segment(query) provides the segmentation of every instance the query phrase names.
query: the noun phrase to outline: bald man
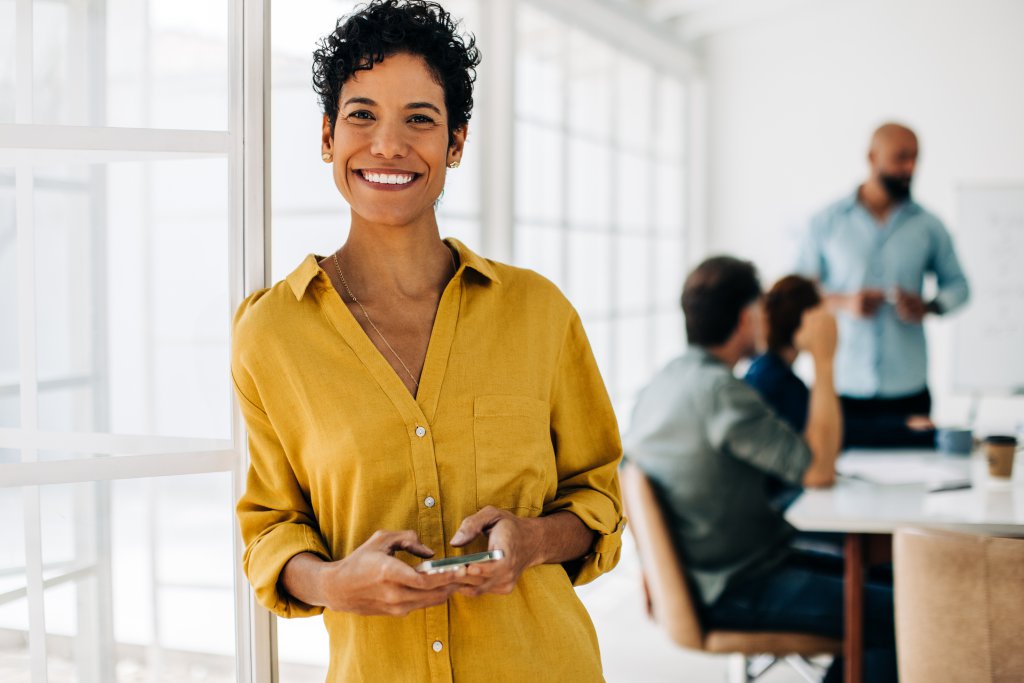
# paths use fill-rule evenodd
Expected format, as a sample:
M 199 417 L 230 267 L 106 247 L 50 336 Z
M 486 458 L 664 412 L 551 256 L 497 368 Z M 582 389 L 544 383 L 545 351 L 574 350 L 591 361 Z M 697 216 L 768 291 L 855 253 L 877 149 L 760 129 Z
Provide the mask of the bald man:
M 935 443 L 930 419 L 931 399 L 927 384 L 927 352 L 922 321 L 929 315 L 944 315 L 963 305 L 969 297 L 968 284 L 956 256 L 951 237 L 939 219 L 911 199 L 911 187 L 918 156 L 918 139 L 912 130 L 900 124 L 888 123 L 875 130 L 868 153 L 870 175 L 853 193 L 838 200 L 813 217 L 799 253 L 796 272 L 818 280 L 839 323 L 839 345 L 836 358 L 835 381 L 850 426 L 845 437 L 847 446 L 929 446 Z M 927 274 L 934 274 L 939 291 L 929 302 L 922 298 L 923 284 Z

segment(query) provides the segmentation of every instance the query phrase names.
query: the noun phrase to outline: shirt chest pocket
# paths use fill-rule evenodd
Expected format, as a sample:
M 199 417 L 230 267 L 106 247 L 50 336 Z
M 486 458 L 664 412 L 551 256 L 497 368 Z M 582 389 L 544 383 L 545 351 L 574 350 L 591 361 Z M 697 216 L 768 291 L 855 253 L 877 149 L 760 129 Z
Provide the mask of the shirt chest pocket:
M 554 452 L 550 431 L 550 408 L 547 402 L 523 396 L 492 396 L 478 396 L 474 403 L 474 438 L 478 508 L 490 505 L 500 508 L 538 513 L 542 510 L 546 497 L 553 496 L 557 486 Z

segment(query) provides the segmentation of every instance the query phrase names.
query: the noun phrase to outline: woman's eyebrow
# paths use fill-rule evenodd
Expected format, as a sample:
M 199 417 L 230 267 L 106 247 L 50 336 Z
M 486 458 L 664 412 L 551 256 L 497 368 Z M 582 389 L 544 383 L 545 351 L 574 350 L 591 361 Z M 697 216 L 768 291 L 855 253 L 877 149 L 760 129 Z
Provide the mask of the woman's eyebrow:
M 408 109 L 419 109 L 424 108 L 429 109 L 440 115 L 443 114 L 438 107 L 428 102 L 412 102 L 414 103 L 407 104 L 405 108 Z
M 373 100 L 366 97 L 354 97 L 345 101 L 342 106 L 347 106 L 350 104 L 363 104 L 372 106 L 376 106 L 378 104 Z

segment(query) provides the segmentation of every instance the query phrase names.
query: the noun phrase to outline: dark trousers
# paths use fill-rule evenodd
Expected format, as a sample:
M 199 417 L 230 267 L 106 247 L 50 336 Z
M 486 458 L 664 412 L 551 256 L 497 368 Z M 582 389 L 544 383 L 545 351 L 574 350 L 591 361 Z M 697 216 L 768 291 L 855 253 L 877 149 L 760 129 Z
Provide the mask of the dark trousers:
M 907 417 L 914 415 L 930 415 L 932 402 L 929 390 L 926 388 L 920 392 L 903 397 L 862 399 L 842 396 L 841 400 L 844 422 L 844 447 L 911 447 L 926 448 L 935 446 L 935 430 L 913 430 L 907 427 Z
M 841 559 L 796 552 L 790 559 L 765 575 L 742 581 L 731 587 L 711 606 L 704 609 L 704 620 L 707 627 L 734 630 L 774 630 L 799 632 L 842 638 L 844 625 L 843 563 Z M 864 588 L 864 680 L 874 683 L 885 683 L 898 680 L 894 627 L 893 589 L 890 577 L 869 575 Z M 842 681 L 842 657 L 836 657 L 825 679 L 826 683 Z

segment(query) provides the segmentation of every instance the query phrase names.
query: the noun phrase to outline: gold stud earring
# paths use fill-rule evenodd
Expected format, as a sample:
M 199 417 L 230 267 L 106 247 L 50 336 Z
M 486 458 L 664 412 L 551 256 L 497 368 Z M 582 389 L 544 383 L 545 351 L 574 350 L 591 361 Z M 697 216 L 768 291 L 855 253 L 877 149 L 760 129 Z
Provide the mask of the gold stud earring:
M 332 154 L 328 152 L 326 152 L 322 154 L 322 160 L 325 162 L 331 162 L 332 160 Z
M 460 164 L 459 160 L 454 160 L 448 164 L 448 168 L 451 169 L 455 169 L 459 168 Z

